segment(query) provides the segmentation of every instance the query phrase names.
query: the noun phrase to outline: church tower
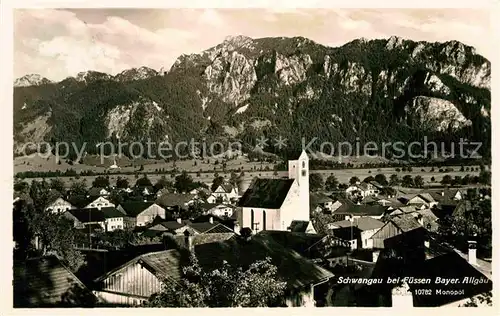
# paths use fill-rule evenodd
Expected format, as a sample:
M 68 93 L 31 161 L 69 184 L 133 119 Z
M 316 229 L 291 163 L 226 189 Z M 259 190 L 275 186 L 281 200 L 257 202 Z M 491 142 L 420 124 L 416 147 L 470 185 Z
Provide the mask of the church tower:
M 304 150 L 300 155 L 297 160 L 291 160 L 288 162 L 289 178 L 292 179 L 296 179 L 299 187 L 300 207 L 300 220 L 309 220 L 309 194 L 310 196 L 309 187 L 309 159 L 307 154 Z

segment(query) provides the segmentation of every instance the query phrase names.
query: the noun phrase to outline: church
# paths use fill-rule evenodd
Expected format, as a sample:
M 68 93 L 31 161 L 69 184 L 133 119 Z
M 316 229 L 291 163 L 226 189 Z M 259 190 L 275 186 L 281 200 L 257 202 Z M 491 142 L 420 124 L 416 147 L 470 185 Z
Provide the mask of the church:
M 309 210 L 309 159 L 305 151 L 304 150 L 296 160 L 288 160 L 288 178 L 278 179 L 256 179 L 252 184 L 245 192 L 238 203 L 238 211 L 237 220 L 240 228 L 250 228 L 254 232 L 265 230 L 277 230 L 284 231 L 291 230 L 292 226 L 296 227 L 305 225 L 294 225 L 298 222 L 305 223 L 310 221 Z

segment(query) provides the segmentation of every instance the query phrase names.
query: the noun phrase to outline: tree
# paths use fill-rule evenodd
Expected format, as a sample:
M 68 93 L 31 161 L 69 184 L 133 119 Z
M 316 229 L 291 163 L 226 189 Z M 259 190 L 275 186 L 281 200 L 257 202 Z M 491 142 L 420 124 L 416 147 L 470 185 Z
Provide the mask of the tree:
M 50 185 L 51 189 L 57 190 L 59 192 L 63 193 L 65 190 L 65 184 L 63 180 L 59 178 L 56 178 L 51 180 Z
M 136 180 L 135 187 L 139 188 L 150 187 L 152 186 L 152 184 L 150 180 L 147 176 L 145 173 L 142 177 Z
M 449 175 L 444 175 L 441 181 L 441 184 L 446 185 L 447 185 L 451 184 L 452 180 L 452 177 Z
M 173 188 L 174 186 L 174 184 L 166 179 L 167 178 L 163 175 L 154 185 L 155 190 L 157 191 L 161 190 L 165 188 Z
M 325 189 L 328 191 L 333 191 L 338 189 L 339 183 L 338 179 L 333 175 L 331 175 L 326 179 L 325 184 Z
M 43 203 L 38 204 L 22 203 L 14 213 L 14 239 L 19 247 L 15 252 L 21 253 L 25 256 L 55 254 L 59 256 L 66 265 L 74 272 L 78 270 L 85 262 L 83 255 L 78 251 L 74 249 L 75 242 L 78 234 L 72 221 L 59 214 L 44 211 Z M 30 242 L 36 238 L 40 241 L 41 250 L 34 250 Z M 37 188 L 37 190 L 47 190 L 48 188 Z
M 182 173 L 178 176 L 175 179 L 174 187 L 175 187 L 177 191 L 181 193 L 185 193 L 190 191 L 194 189 L 196 185 L 194 183 L 192 177 L 186 172 L 188 171 L 182 171 Z
M 70 191 L 72 195 L 85 195 L 87 192 L 86 185 L 84 181 L 76 181 L 72 183 L 70 187 Z
M 377 174 L 374 179 L 379 183 L 384 186 L 388 185 L 388 182 L 385 175 L 383 174 Z
M 211 191 L 214 192 L 218 187 L 224 183 L 224 177 L 220 176 L 216 173 L 216 174 L 211 186 Z
M 16 181 L 14 184 L 14 190 L 15 192 L 28 193 L 29 191 L 30 186 L 27 182 L 23 181 Z
M 398 186 L 400 184 L 400 180 L 398 176 L 395 174 L 394 174 L 390 176 L 389 185 L 392 186 Z
M 405 187 L 413 187 L 414 185 L 414 181 L 411 175 L 405 175 L 402 179 L 402 186 Z
M 483 169 L 483 170 L 480 171 L 479 176 L 479 183 L 486 185 L 490 185 L 491 183 L 491 172 Z M 483 167 L 484 169 L 484 166 Z
M 192 255 L 188 266 L 183 267 L 183 275 L 180 283 L 165 282 L 161 292 L 152 295 L 148 300 L 146 305 L 150 307 L 260 307 L 279 306 L 283 297 L 286 284 L 277 277 L 277 268 L 272 264 L 269 258 L 253 263 L 246 269 L 233 266 L 224 261 L 219 269 L 206 271 L 201 268 L 196 258 Z
M 375 181 L 375 178 L 373 176 L 370 176 L 366 177 L 363 181 L 364 183 L 368 183 L 372 181 Z
M 424 186 L 424 181 L 422 177 L 423 176 L 417 175 L 414 179 L 414 183 L 415 187 L 420 188 Z
M 311 191 L 317 191 L 323 189 L 324 185 L 324 183 L 323 179 L 321 175 L 317 173 L 312 173 L 314 174 L 310 174 L 309 179 L 309 186 Z
M 349 183 L 349 184 L 353 185 L 361 181 L 360 180 L 358 177 L 354 176 L 350 178 Z
M 125 189 L 129 187 L 129 183 L 127 179 L 126 178 L 118 177 L 117 181 L 116 182 L 116 187 L 121 189 Z
M 97 176 L 93 182 L 92 181 L 92 186 L 95 187 L 102 188 L 106 188 L 110 186 L 109 180 L 107 177 L 101 176 Z

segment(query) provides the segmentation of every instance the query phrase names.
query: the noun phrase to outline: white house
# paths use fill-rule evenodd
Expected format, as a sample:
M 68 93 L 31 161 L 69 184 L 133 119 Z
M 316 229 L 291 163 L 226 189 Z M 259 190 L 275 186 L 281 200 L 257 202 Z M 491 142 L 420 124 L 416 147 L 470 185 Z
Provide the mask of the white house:
M 206 205 L 207 208 L 205 213 L 213 215 L 217 217 L 231 217 L 233 214 L 235 207 L 231 205 L 223 204 L 217 204 L 213 205 Z
M 216 190 L 211 194 L 216 198 L 214 199 L 221 198 L 223 202 L 229 202 L 233 199 L 235 199 L 239 197 L 238 192 L 236 187 L 228 183 L 224 183 L 220 185 L 216 188 Z
M 239 200 L 238 205 L 237 221 L 241 228 L 251 228 L 254 233 L 263 230 L 280 230 L 284 231 L 289 230 L 293 221 L 310 221 L 309 215 L 309 159 L 306 153 L 303 151 L 297 160 L 290 160 L 288 164 L 289 166 L 289 179 L 256 179 Z
M 135 219 L 120 211 L 114 207 L 106 207 L 100 209 L 103 214 L 105 219 L 104 223 L 106 231 L 113 231 L 119 229 L 130 229 L 135 227 Z
M 109 201 L 109 200 L 102 196 L 100 196 L 86 206 L 84 207 L 87 208 L 100 208 L 111 207 L 115 207 L 115 205 Z
M 378 196 L 379 192 L 379 189 L 372 184 L 370 183 L 361 182 L 363 183 L 359 183 L 349 186 L 346 190 L 346 194 L 349 196 L 360 196 L 364 198 L 368 196 Z
M 334 229 L 356 227 L 359 231 L 359 240 L 361 242 L 357 245 L 365 249 L 369 249 L 373 248 L 373 239 L 371 238 L 384 224 L 383 222 L 373 218 L 369 217 L 362 217 L 358 218 L 354 218 L 351 220 L 346 220 L 335 222 L 329 224 L 329 228 Z
M 47 206 L 45 210 L 48 211 L 55 213 L 61 213 L 68 210 L 76 208 L 71 204 L 71 203 L 67 201 L 60 197 L 59 197 Z
M 164 219 L 166 218 L 166 212 L 164 208 L 153 202 L 141 201 L 128 201 L 119 205 L 117 208 L 120 211 L 135 219 L 135 226 L 144 226 L 154 220 L 158 216 Z

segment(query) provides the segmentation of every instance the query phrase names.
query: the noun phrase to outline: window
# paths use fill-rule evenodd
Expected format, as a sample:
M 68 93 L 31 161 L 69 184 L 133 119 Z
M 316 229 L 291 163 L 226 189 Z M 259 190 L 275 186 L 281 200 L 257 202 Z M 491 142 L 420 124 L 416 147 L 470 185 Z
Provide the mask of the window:
M 302 161 L 302 168 L 305 168 L 305 161 Z
M 306 176 L 306 170 L 302 170 L 302 176 Z
M 267 227 L 266 226 L 267 221 L 266 216 L 266 211 L 263 211 L 263 228 L 261 229 L 266 230 Z
M 251 213 L 251 228 L 253 231 L 254 227 L 254 211 L 252 208 Z

